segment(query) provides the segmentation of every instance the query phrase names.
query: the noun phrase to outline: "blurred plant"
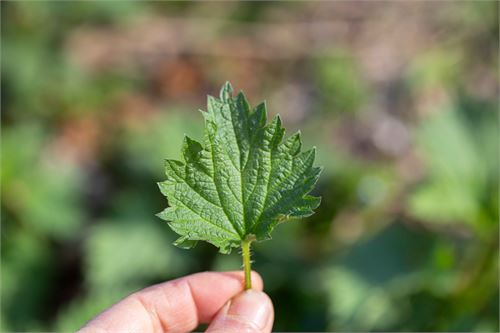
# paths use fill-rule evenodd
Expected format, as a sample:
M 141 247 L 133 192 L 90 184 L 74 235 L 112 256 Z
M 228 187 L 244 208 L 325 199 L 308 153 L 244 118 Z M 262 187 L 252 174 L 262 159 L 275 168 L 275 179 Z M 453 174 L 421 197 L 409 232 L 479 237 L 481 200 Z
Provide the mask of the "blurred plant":
M 333 54 L 315 60 L 314 79 L 317 83 L 318 94 L 321 101 L 321 109 L 327 112 L 351 112 L 356 111 L 363 105 L 367 98 L 368 92 L 365 82 L 364 82 L 354 59 L 345 50 L 338 50 Z
M 313 195 L 322 197 L 323 203 L 304 223 L 283 224 L 270 242 L 254 243 L 255 269 L 262 275 L 276 308 L 276 331 L 372 330 L 395 331 L 498 331 L 498 172 L 498 2 L 402 3 L 299 2 L 276 4 L 169 2 L 5 1 L 1 3 L 2 28 L 1 259 L 1 331 L 73 331 L 104 308 L 138 288 L 200 270 L 233 269 L 241 263 L 237 253 L 220 257 L 213 246 L 201 244 L 188 253 L 166 244 L 174 240 L 172 233 L 164 233 L 151 212 L 160 211 L 166 202 L 150 179 L 162 180 L 161 156 L 176 156 L 184 133 L 202 139 L 201 115 L 191 111 L 202 91 L 214 91 L 229 76 L 252 96 L 267 96 L 287 126 L 303 129 L 304 145 L 318 147 L 318 163 L 326 168 Z
M 97 293 L 115 288 L 120 290 L 140 287 L 144 280 L 153 279 L 168 272 L 173 275 L 177 272 L 171 269 L 176 267 L 171 256 L 169 247 L 165 245 L 165 240 L 159 232 L 158 228 L 150 223 L 133 221 L 129 222 L 120 221 L 112 223 L 102 223 L 92 228 L 88 237 L 85 249 L 86 265 L 88 284 L 89 288 Z
M 154 179 L 159 180 L 162 178 L 164 173 L 157 166 L 159 160 L 158 156 L 171 156 L 174 158 L 180 158 L 180 152 L 179 148 L 182 144 L 183 137 L 187 134 L 194 137 L 202 137 L 201 115 L 197 114 L 192 114 L 185 110 L 179 110 L 173 107 L 166 112 L 154 114 L 150 119 L 144 120 L 142 122 L 126 129 L 124 135 L 126 163 L 127 167 L 133 172 L 140 174 L 147 173 L 154 176 Z
M 11 216 L 26 224 L 22 227 L 31 229 L 35 234 L 52 236 L 60 238 L 70 238 L 78 228 L 82 220 L 82 213 L 79 206 L 79 194 L 82 188 L 82 181 L 78 168 L 67 161 L 57 158 L 52 152 L 43 150 L 44 140 L 43 130 L 37 125 L 29 124 L 3 130 L 2 145 L 2 200 L 4 204 L 3 208 L 7 210 Z M 23 149 L 19 149 L 19 138 L 23 138 Z
M 480 229 L 482 222 L 479 215 L 482 194 L 488 181 L 487 173 L 489 166 L 485 163 L 477 163 L 483 155 L 476 148 L 472 139 L 455 112 L 446 111 L 435 114 L 423 123 L 417 138 L 427 163 L 427 174 L 428 180 L 418 188 L 412 195 L 409 202 L 410 210 L 414 215 L 427 221 L 452 223 L 456 221 L 463 221 Z M 442 198 L 448 198 L 443 202 Z

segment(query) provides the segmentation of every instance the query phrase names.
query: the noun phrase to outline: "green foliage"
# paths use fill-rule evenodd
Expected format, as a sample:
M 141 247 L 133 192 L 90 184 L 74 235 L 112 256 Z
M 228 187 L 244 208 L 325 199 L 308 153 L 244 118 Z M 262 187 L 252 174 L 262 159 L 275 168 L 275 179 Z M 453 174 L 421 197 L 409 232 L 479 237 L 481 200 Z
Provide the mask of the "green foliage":
M 27 223 L 33 230 L 62 238 L 70 238 L 81 225 L 82 213 L 79 209 L 79 194 L 82 184 L 80 170 L 70 162 L 52 158 L 51 152 L 42 150 L 45 134 L 39 126 L 34 124 L 25 124 L 25 125 L 9 129 L 2 133 L 2 182 L 1 186 L 4 204 L 11 212 Z M 24 149 L 19 149 L 19 137 L 23 137 Z M 37 165 L 36 169 L 32 165 Z
M 495 164 L 491 154 L 496 155 L 489 143 L 493 140 L 474 140 L 478 136 L 490 135 L 496 131 L 486 122 L 481 122 L 474 130 L 481 134 L 470 133 L 463 118 L 457 113 L 450 110 L 432 115 L 424 120 L 416 136 L 427 166 L 427 180 L 412 193 L 409 199 L 409 209 L 417 217 L 439 223 L 455 223 L 455 221 L 462 221 L 480 229 L 485 221 L 481 217 L 482 194 L 487 190 L 489 182 L 494 181 L 490 171 Z
M 364 331 L 370 330 L 378 326 L 386 327 L 397 319 L 398 311 L 398 306 L 390 299 L 390 295 L 381 288 L 375 287 L 366 282 L 361 276 L 343 268 L 335 268 L 325 272 L 324 280 L 327 285 L 326 288 L 329 292 L 330 302 L 333 306 L 329 309 L 332 321 L 336 323 L 336 328 Z M 349 290 L 348 294 L 343 290 Z
M 92 273 L 87 276 L 89 288 L 98 292 L 113 289 L 123 290 L 125 288 L 138 287 L 143 279 L 151 279 L 172 268 L 172 252 L 167 246 L 156 225 L 142 221 L 135 221 L 127 223 L 103 223 L 94 227 L 87 240 L 85 247 L 87 262 L 87 270 Z M 115 253 L 121 253 L 118 258 Z M 157 255 L 158 251 L 162 255 Z
M 315 78 L 318 85 L 320 97 L 323 101 L 321 109 L 329 113 L 336 112 L 352 112 L 356 111 L 362 106 L 366 99 L 368 90 L 357 67 L 355 62 L 350 55 L 338 50 L 337 49 L 333 56 L 317 59 L 314 66 Z
M 410 82 L 416 89 L 435 88 L 442 84 L 450 85 L 457 82 L 456 78 L 461 75 L 460 71 L 462 70 L 461 63 L 463 61 L 463 57 L 459 50 L 438 48 L 436 49 L 427 51 L 412 63 L 409 69 L 408 74 Z
M 158 178 L 162 177 L 164 173 L 158 170 L 158 156 L 171 156 L 178 159 L 180 155 L 178 147 L 182 145 L 183 136 L 185 132 L 196 134 L 202 134 L 202 126 L 197 122 L 195 117 L 182 110 L 171 109 L 168 113 L 162 113 L 152 116 L 145 125 L 137 128 L 132 128 L 127 130 L 124 137 L 125 144 L 123 148 L 127 157 L 126 162 L 128 167 L 133 171 L 139 173 L 152 173 Z
M 5 331 L 12 331 L 11 327 L 23 327 L 27 330 L 40 329 L 40 321 L 36 318 L 40 310 L 40 305 L 50 299 L 54 290 L 49 287 L 54 279 L 54 262 L 47 242 L 38 238 L 34 232 L 22 232 L 9 230 L 9 238 L 2 240 L 2 286 L 1 290 L 2 302 L 2 326 Z M 3 224 L 2 236 L 6 231 Z M 36 282 L 32 281 L 36 276 Z
M 315 148 L 301 153 L 301 142 L 299 132 L 282 142 L 285 132 L 278 115 L 266 126 L 267 113 L 265 104 L 260 104 L 252 110 L 241 91 L 234 99 L 231 85 L 227 82 L 220 91 L 220 99 L 208 96 L 208 111 L 204 113 L 205 121 L 204 146 L 186 136 L 183 145 L 183 162 L 175 160 L 166 160 L 166 168 L 167 180 L 159 184 L 162 193 L 168 198 L 170 207 L 158 215 L 163 219 L 169 221 L 169 227 L 182 236 L 174 243 L 181 247 L 192 247 L 199 240 L 207 241 L 220 248 L 221 253 L 229 253 L 232 247 L 237 247 L 250 235 L 260 241 L 268 239 L 275 225 L 289 218 L 303 218 L 313 214 L 313 210 L 319 206 L 320 199 L 309 195 L 319 176 L 321 168 L 313 167 Z
M 163 156 L 179 159 L 184 132 L 202 139 L 203 125 L 195 111 L 203 92 L 217 89 L 226 77 L 231 77 L 253 97 L 267 96 L 291 130 L 301 128 L 304 147 L 317 146 L 316 163 L 325 167 L 315 192 L 323 202 L 303 223 L 291 223 L 253 249 L 254 269 L 260 273 L 275 307 L 275 331 L 499 331 L 498 274 L 499 169 L 498 76 L 498 2 L 429 3 L 416 6 L 371 4 L 290 2 L 277 5 L 267 1 L 258 4 L 203 2 L 92 1 L 3 1 L 2 6 L 1 241 L 1 332 L 51 331 L 72 333 L 102 310 L 140 288 L 203 270 L 234 270 L 242 263 L 237 251 L 221 257 L 210 243 L 202 242 L 189 252 L 170 246 L 177 234 L 161 231 L 164 227 L 151 214 L 167 205 L 152 180 L 165 177 L 159 165 Z M 381 133 L 393 142 L 406 132 L 407 147 L 390 157 L 383 152 L 383 141 L 373 141 Z M 300 88 L 300 96 L 287 97 L 289 84 Z

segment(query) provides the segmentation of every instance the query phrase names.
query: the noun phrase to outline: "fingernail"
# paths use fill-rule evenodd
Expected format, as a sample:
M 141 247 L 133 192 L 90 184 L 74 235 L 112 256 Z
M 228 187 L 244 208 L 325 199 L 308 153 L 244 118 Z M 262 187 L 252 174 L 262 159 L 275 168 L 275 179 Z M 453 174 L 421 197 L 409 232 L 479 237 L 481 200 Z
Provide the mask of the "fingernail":
M 239 317 L 239 320 L 246 322 L 252 326 L 263 330 L 269 322 L 272 311 L 272 306 L 267 295 L 262 292 L 251 290 L 247 290 L 234 298 L 231 303 L 227 313 L 230 316 Z

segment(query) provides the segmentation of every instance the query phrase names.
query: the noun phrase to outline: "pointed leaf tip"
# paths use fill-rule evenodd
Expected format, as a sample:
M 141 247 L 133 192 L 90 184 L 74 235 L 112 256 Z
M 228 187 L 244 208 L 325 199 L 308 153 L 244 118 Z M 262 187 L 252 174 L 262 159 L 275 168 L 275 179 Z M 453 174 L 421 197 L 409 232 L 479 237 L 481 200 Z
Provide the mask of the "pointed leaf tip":
M 223 86 L 220 91 L 220 99 L 223 101 L 227 101 L 231 99 L 233 94 L 233 88 L 230 82 L 228 81 L 226 81 L 226 82 Z

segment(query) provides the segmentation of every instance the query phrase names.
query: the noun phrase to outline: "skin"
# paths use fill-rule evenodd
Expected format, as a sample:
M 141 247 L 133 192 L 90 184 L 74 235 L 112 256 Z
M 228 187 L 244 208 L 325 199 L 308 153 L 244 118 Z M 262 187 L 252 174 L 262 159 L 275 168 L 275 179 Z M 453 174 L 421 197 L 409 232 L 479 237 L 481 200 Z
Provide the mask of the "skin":
M 274 316 L 274 312 L 271 300 L 266 294 L 262 292 L 263 284 L 262 279 L 256 272 L 252 272 L 253 290 L 243 291 L 243 272 L 204 272 L 187 276 L 143 289 L 125 298 L 100 314 L 85 325 L 78 333 L 151 332 L 176 333 L 192 332 L 200 323 L 210 323 L 206 332 L 215 333 L 266 333 L 271 332 Z

